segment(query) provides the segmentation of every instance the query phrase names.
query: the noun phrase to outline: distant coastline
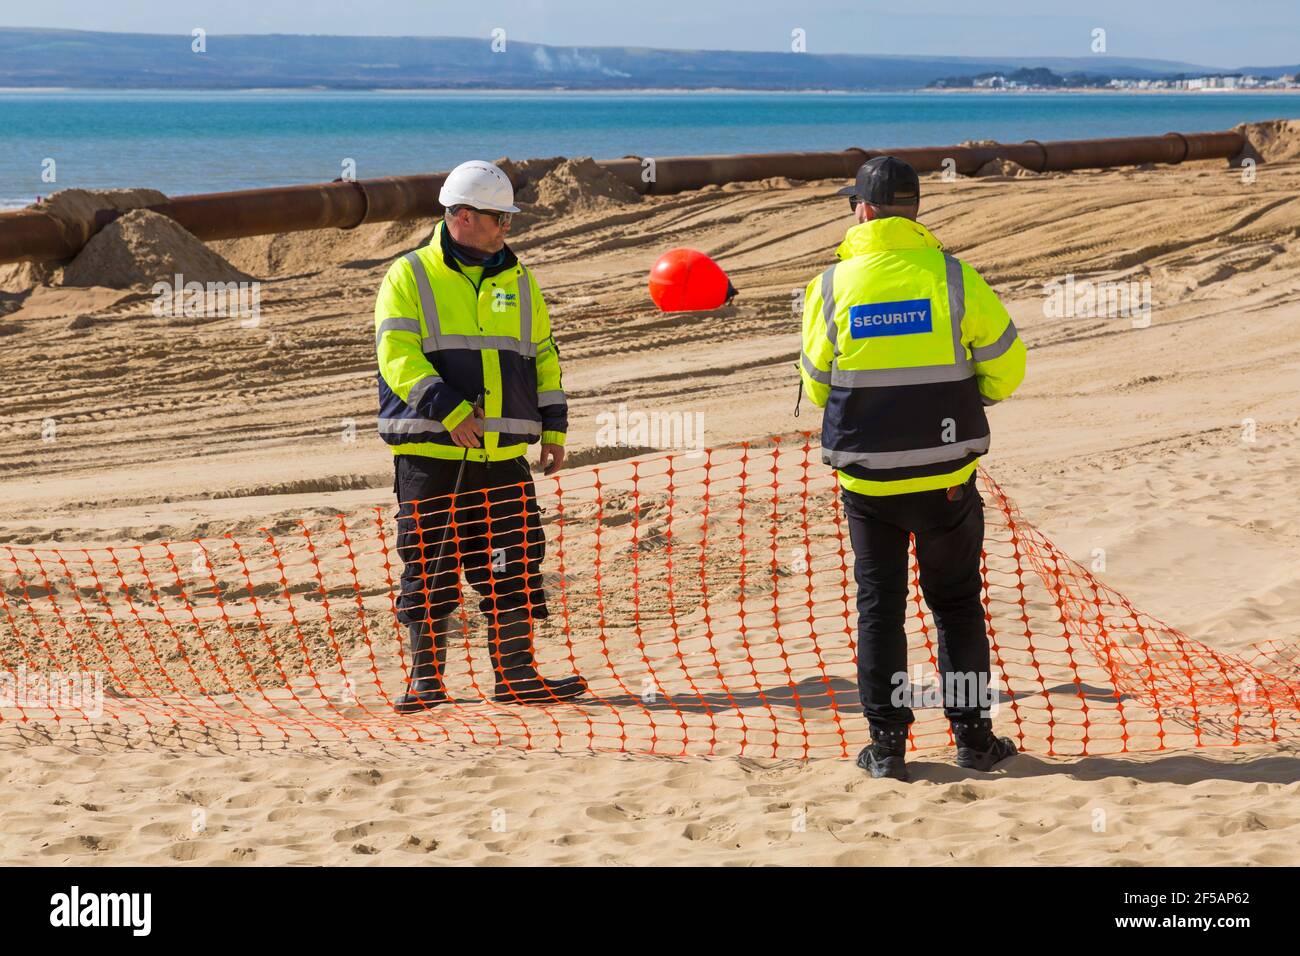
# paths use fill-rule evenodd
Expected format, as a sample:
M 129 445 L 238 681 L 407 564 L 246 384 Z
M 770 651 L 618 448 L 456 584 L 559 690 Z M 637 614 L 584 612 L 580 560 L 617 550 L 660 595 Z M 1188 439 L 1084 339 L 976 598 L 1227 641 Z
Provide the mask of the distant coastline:
M 1220 95 L 1298 95 L 1300 89 L 1271 88 L 1221 89 L 1123 89 L 1088 87 L 1019 88 L 1011 89 L 983 88 L 917 88 L 861 89 L 778 88 L 768 89 L 716 87 L 596 88 L 511 88 L 418 87 L 414 88 L 307 86 L 229 88 L 199 87 L 159 87 L 58 86 L 54 87 L 0 87 L 0 95 L 67 93 L 139 94 L 181 93 L 232 95 L 261 94 L 345 94 L 458 95 L 503 94 L 545 96 L 568 94 L 591 96 L 702 94 L 752 96 L 824 94 L 842 96 L 868 95 L 913 96 L 919 94 L 951 95 L 1010 96 L 1054 94 L 1124 95 L 1183 95 L 1197 97 Z

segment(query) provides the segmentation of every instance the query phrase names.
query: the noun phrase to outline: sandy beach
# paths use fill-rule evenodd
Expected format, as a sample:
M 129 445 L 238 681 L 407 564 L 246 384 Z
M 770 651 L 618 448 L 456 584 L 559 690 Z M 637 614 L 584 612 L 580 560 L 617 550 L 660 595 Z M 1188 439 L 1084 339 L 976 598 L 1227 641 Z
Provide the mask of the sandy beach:
M 909 756 L 914 783 L 869 780 L 849 759 L 784 755 L 669 756 L 464 743 L 350 740 L 325 747 L 294 743 L 235 751 L 139 734 L 119 738 L 18 720 L 7 708 L 0 723 L 0 770 L 9 792 L 0 828 L 0 863 L 403 864 L 407 863 L 1292 865 L 1300 861 L 1300 761 L 1295 741 L 1055 757 L 1036 745 L 991 775 L 956 770 L 951 747 L 928 746 Z M 1300 160 L 1290 140 L 1249 181 L 1220 161 L 1165 167 L 981 178 L 924 177 L 921 219 L 949 249 L 980 270 L 1006 302 L 1029 349 L 1029 373 L 1019 394 L 990 412 L 994 446 L 983 467 L 1033 528 L 1141 611 L 1219 653 L 1248 655 L 1270 640 L 1291 649 L 1300 637 L 1300 500 L 1287 492 L 1300 459 Z M 211 243 L 231 267 L 260 282 L 260 319 L 159 320 L 148 288 L 72 287 L 29 267 L 0 267 L 0 346 L 6 355 L 0 433 L 0 546 L 87 549 L 237 537 L 392 506 L 392 456 L 374 434 L 373 298 L 389 262 L 429 236 L 428 221 Z M 703 415 L 703 446 L 721 450 L 819 428 L 821 415 L 806 402 L 796 419 L 797 290 L 829 264 L 850 220 L 837 183 L 770 180 L 634 201 L 555 182 L 539 189 L 510 243 L 541 282 L 562 354 L 570 412 L 568 479 L 576 487 L 591 467 L 630 467 L 629 450 L 597 446 L 602 418 L 619 407 Z M 731 305 L 710 314 L 659 314 L 644 291 L 649 264 L 669 246 L 692 246 L 717 258 L 741 293 Z M 1150 319 L 1048 315 L 1048 290 L 1066 281 L 1149 282 Z M 586 594 L 581 537 L 565 553 L 572 601 Z M 1297 682 L 1293 650 L 1278 657 L 1278 680 Z M 13 662 L 17 629 L 0 621 L 0 647 Z M 712 558 L 724 564 L 740 551 L 718 535 Z M 396 659 L 377 663 L 384 688 L 401 676 Z M 6 592 L 17 609 L 22 590 L 6 576 Z

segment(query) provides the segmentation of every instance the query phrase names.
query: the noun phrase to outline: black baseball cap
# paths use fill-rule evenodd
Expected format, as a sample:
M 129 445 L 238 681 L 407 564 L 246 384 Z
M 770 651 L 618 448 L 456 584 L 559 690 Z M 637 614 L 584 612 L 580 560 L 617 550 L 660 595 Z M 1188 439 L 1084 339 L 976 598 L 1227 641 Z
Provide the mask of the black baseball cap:
M 869 160 L 858 169 L 855 184 L 839 190 L 836 195 L 856 197 L 874 205 L 889 206 L 906 206 L 919 203 L 919 177 L 910 164 L 893 156 L 879 156 Z

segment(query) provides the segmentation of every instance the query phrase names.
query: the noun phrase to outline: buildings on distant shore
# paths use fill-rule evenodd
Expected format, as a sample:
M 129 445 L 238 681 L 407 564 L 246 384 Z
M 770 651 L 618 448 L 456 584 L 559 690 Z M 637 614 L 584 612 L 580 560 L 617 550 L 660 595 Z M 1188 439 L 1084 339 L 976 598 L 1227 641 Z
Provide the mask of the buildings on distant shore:
M 1247 89 L 1295 89 L 1300 87 L 1295 75 L 1289 74 L 1275 78 L 1238 74 L 1227 74 L 1197 77 L 1153 80 L 1143 79 L 1111 79 L 1108 85 L 1115 89 L 1224 90 Z
M 1163 78 L 1114 78 L 1091 74 L 1059 75 L 1045 68 L 1019 69 L 1011 74 L 986 73 L 968 77 L 948 77 L 929 84 L 930 88 L 951 89 L 1029 90 L 1076 89 L 1080 88 L 1099 89 L 1169 91 L 1300 89 L 1296 74 L 1285 74 L 1278 77 L 1264 77 L 1247 74 L 1218 74 L 1202 76 L 1179 75 Z

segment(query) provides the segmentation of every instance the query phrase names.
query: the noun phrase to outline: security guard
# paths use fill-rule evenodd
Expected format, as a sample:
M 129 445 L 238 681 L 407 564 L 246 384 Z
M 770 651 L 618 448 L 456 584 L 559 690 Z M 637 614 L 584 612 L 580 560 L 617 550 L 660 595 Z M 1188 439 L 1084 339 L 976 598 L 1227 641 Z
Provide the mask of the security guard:
M 981 599 L 982 501 L 974 481 L 978 459 L 989 450 L 990 432 L 983 408 L 1010 396 L 1024 376 L 1026 351 L 1005 308 L 977 271 L 950 254 L 917 219 L 920 181 L 911 166 L 895 157 L 876 157 L 859 168 L 855 184 L 842 190 L 857 220 L 838 249 L 839 262 L 809 283 L 805 297 L 801 375 L 803 387 L 823 412 L 823 460 L 837 470 L 854 553 L 859 618 L 858 661 L 859 692 L 873 740 L 858 756 L 858 765 L 874 776 L 908 780 L 903 756 L 913 713 L 906 704 L 907 648 L 905 629 L 909 533 L 915 537 L 921 587 L 938 629 L 938 664 L 944 692 L 944 710 L 958 743 L 957 765 L 985 771 L 1017 751 L 1011 738 L 995 738 L 989 716 L 989 648 Z
M 567 411 L 557 347 L 550 328 L 547 308 L 535 279 L 505 243 L 512 214 L 517 212 L 510 179 L 490 162 L 473 161 L 459 165 L 446 178 L 438 199 L 446 210 L 429 244 L 392 263 L 378 294 L 375 311 L 380 435 L 394 450 L 399 555 L 404 560 L 397 616 L 408 627 L 413 666 L 408 690 L 395 704 L 400 713 L 416 712 L 449 701 L 443 680 L 448 636 L 457 630 L 459 571 L 474 586 L 487 621 L 495 700 L 504 703 L 550 703 L 579 697 L 588 687 L 579 675 L 548 681 L 536 672 L 532 620 L 548 616 L 541 572 L 545 543 L 525 450 L 540 439 L 543 473 L 552 474 L 563 464 Z

